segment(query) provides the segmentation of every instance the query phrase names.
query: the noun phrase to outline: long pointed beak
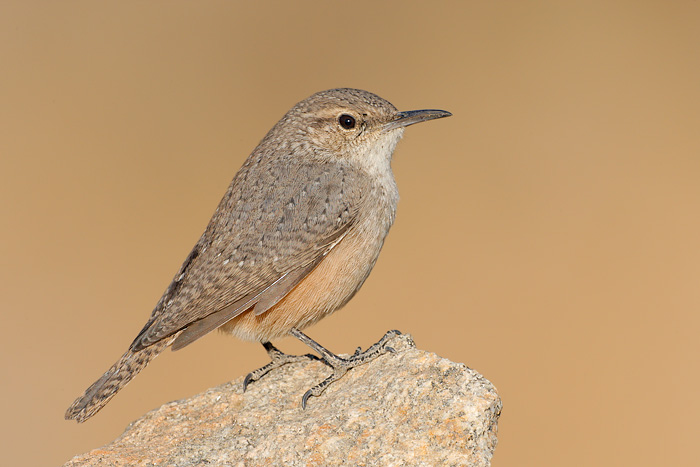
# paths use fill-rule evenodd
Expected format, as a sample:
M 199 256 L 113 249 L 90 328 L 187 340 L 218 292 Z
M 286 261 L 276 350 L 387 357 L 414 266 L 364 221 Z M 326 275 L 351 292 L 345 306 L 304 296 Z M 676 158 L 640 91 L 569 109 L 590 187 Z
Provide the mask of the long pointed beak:
M 428 109 L 423 110 L 403 111 L 397 113 L 396 119 L 385 124 L 382 129 L 384 131 L 389 131 L 398 128 L 400 128 L 426 121 L 441 118 L 448 117 L 452 115 L 450 112 L 442 110 Z

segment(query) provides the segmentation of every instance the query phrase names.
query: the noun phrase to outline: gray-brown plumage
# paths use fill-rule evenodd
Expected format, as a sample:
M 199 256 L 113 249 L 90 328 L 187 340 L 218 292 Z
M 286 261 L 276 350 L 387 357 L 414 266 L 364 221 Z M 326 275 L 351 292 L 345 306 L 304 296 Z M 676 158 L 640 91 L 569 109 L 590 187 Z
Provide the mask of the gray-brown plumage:
M 336 89 L 317 93 L 294 106 L 266 135 L 234 178 L 205 231 L 156 306 L 150 318 L 121 359 L 84 393 L 66 412 L 66 418 L 82 422 L 94 415 L 154 357 L 171 344 L 175 351 L 217 328 L 243 339 L 263 342 L 274 361 L 266 371 L 250 374 L 245 384 L 286 361 L 269 341 L 291 333 L 311 345 L 334 369 L 334 376 L 305 395 L 316 395 L 348 369 L 387 350 L 378 344 L 351 362 L 332 355 L 299 331 L 343 306 L 361 286 L 373 267 L 395 215 L 398 192 L 390 166 L 391 155 L 406 125 L 451 115 L 444 111 L 398 112 L 392 104 L 369 92 L 352 89 Z

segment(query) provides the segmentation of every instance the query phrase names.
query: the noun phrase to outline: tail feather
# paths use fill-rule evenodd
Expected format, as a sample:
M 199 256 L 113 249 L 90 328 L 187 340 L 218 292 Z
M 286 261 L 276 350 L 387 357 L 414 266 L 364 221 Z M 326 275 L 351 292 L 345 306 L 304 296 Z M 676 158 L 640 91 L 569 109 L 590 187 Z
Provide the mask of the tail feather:
M 89 419 L 105 406 L 117 392 L 127 385 L 149 362 L 163 351 L 177 336 L 177 334 L 133 353 L 130 349 L 100 378 L 87 389 L 83 395 L 75 400 L 65 413 L 65 420 L 75 419 L 79 424 Z

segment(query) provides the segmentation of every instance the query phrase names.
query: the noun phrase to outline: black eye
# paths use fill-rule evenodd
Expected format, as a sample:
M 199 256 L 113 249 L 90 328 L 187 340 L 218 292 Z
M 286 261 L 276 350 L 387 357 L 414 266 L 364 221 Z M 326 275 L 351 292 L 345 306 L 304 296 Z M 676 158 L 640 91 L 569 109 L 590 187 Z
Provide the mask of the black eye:
M 347 129 L 351 129 L 355 127 L 356 123 L 356 122 L 355 118 L 350 115 L 346 114 L 342 114 L 339 118 L 339 123 L 342 128 Z

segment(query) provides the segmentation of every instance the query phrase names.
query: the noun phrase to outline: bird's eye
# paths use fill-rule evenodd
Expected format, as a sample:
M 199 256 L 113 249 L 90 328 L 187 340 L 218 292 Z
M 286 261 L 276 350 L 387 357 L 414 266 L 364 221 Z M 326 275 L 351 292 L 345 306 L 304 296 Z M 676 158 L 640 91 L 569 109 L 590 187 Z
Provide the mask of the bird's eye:
M 356 122 L 355 118 L 350 115 L 346 114 L 342 114 L 339 118 L 339 123 L 341 127 L 348 130 L 353 128 L 356 126 Z

